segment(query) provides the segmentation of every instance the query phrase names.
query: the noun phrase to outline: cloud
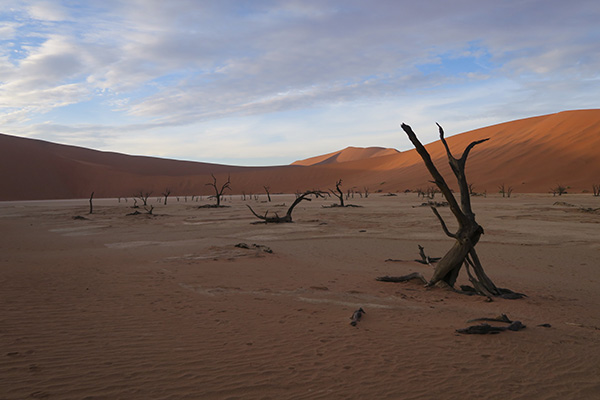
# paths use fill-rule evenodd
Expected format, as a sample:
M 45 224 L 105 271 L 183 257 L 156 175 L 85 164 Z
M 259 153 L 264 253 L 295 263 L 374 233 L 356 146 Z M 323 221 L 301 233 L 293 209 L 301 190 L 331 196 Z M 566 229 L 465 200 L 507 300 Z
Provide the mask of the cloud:
M 459 129 L 472 129 L 490 123 L 571 108 L 597 107 L 595 92 L 599 90 L 600 34 L 597 25 L 600 9 L 594 1 L 577 0 L 576 5 L 559 1 L 508 1 L 497 3 L 470 0 L 418 2 L 309 1 L 199 2 L 190 0 L 144 1 L 63 2 L 56 0 L 10 4 L 7 23 L 0 30 L 6 36 L 0 51 L 0 118 L 12 132 L 37 132 L 37 136 L 59 135 L 59 130 L 77 132 L 63 138 L 114 149 L 134 146 L 115 139 L 116 132 L 127 132 L 147 149 L 154 145 L 178 157 L 185 152 L 169 145 L 160 135 L 178 136 L 186 144 L 193 131 L 197 140 L 227 136 L 228 159 L 242 156 L 244 150 L 253 149 L 255 158 L 270 158 L 290 142 L 297 151 L 304 148 L 296 137 L 304 137 L 316 152 L 334 145 L 343 131 L 357 143 L 370 143 L 369 127 L 384 133 L 408 114 L 414 121 L 432 121 L 443 117 Z M 68 109 L 79 110 L 87 103 L 96 107 L 96 115 L 86 124 L 69 120 Z M 224 153 L 223 147 L 214 146 L 210 154 Z M 291 130 L 302 134 L 276 135 Z M 376 137 L 384 141 L 387 134 Z

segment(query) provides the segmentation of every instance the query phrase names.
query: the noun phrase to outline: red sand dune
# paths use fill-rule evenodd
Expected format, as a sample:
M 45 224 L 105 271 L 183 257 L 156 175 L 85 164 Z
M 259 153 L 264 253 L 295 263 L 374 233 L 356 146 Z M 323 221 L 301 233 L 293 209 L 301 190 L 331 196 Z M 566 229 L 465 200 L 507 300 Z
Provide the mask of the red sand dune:
M 295 161 L 292 165 L 308 166 L 355 161 L 364 159 L 389 155 L 397 154 L 400 152 L 395 149 L 376 147 L 363 148 L 351 147 L 347 147 L 346 149 L 319 156 L 313 157 L 303 160 Z
M 266 184 L 273 193 L 289 193 L 311 189 L 326 189 L 332 187 L 337 179 L 343 179 L 343 189 L 368 187 L 370 191 L 395 192 L 431 186 L 430 178 L 415 150 L 394 153 L 391 149 L 372 148 L 366 149 L 349 149 L 299 162 L 310 166 L 239 167 L 134 156 L 92 150 L 5 135 L 0 135 L 0 200 L 87 198 L 93 190 L 96 197 L 122 197 L 131 196 L 140 190 L 151 191 L 157 196 L 167 188 L 171 189 L 173 195 L 206 195 L 212 193 L 206 183 L 212 182 L 211 171 L 221 183 L 230 174 L 233 193 L 262 193 Z M 501 184 L 513 187 L 515 193 L 542 193 L 559 184 L 569 187 L 570 192 L 591 191 L 592 185 L 600 183 L 600 109 L 570 111 L 513 121 L 475 130 L 449 137 L 447 141 L 457 157 L 471 141 L 486 138 L 490 140 L 475 147 L 471 153 L 467 165 L 468 179 L 477 191 L 496 192 Z M 427 146 L 432 158 L 448 178 L 450 185 L 454 185 L 441 143 L 437 141 Z

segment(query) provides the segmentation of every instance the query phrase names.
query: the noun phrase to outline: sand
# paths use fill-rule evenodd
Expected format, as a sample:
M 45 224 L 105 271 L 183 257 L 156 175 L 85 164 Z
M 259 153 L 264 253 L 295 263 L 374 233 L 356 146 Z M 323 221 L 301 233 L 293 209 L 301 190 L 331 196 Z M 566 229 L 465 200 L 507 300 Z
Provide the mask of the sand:
M 53 399 L 454 399 L 600 399 L 600 301 L 598 260 L 600 215 L 582 210 L 599 207 L 600 198 L 590 195 L 526 195 L 475 197 L 472 204 L 485 233 L 477 248 L 485 268 L 497 285 L 528 294 L 527 299 L 486 302 L 484 297 L 470 297 L 415 283 L 385 283 L 374 281 L 379 275 L 397 275 L 418 271 L 431 277 L 431 267 L 413 262 L 421 243 L 430 256 L 441 256 L 452 244 L 429 209 L 421 206 L 415 193 L 389 197 L 374 195 L 349 200 L 363 208 L 322 208 L 333 200 L 304 202 L 294 211 L 295 224 L 258 225 L 239 196 L 227 197 L 227 209 L 198 209 L 196 203 L 172 200 L 166 207 L 152 199 L 155 216 L 126 216 L 132 204 L 114 199 L 96 200 L 94 214 L 88 215 L 87 200 L 0 203 L 1 256 L 0 395 L 2 399 L 48 398 Z M 469 326 L 468 319 L 495 316 L 502 313 L 527 325 L 526 330 L 489 335 L 460 335 L 455 330 Z M 251 200 L 256 212 L 282 211 L 294 200 L 292 195 L 275 195 L 272 203 Z M 352 312 L 361 306 L 367 312 L 355 328 L 349 324 Z M 251 244 L 268 246 L 270 254 Z M 250 249 L 234 247 L 243 241 Z

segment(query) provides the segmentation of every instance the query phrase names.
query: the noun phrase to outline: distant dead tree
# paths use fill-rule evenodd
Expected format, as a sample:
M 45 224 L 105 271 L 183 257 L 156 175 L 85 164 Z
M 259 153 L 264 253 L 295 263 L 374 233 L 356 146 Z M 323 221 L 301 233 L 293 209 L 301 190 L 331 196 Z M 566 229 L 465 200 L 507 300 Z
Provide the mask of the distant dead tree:
M 475 195 L 474 189 L 474 185 L 471 183 L 469 184 L 468 185 L 469 195 L 471 196 Z
M 435 207 L 430 207 L 438 219 L 445 234 L 455 240 L 454 245 L 436 265 L 432 278 L 428 281 L 427 286 L 436 285 L 453 289 L 461 269 L 464 264 L 473 287 L 461 286 L 462 293 L 476 293 L 489 297 L 519 298 L 525 296 L 506 289 L 498 288 L 486 274 L 483 269 L 475 247 L 484 231 L 482 227 L 475 221 L 475 215 L 472 210 L 468 184 L 465 173 L 465 166 L 468 155 L 474 146 L 490 139 L 485 139 L 474 141 L 467 146 L 461 157 L 457 159 L 453 156 L 445 139 L 442 127 L 438 124 L 440 138 L 445 149 L 452 170 L 458 182 L 460 190 L 460 205 L 443 177 L 434 164 L 429 154 L 409 125 L 403 124 L 401 126 L 423 160 L 435 183 L 448 203 L 452 212 L 458 223 L 458 230 L 454 233 L 449 231 L 445 222 Z M 378 277 L 377 280 L 394 282 L 406 280 L 405 277 L 386 277 Z M 474 275 L 470 272 L 472 267 Z
M 265 190 L 268 198 L 268 202 L 271 202 L 270 192 L 269 189 L 271 189 L 267 186 L 263 186 L 263 187 Z
M 162 194 L 164 197 L 164 205 L 167 205 L 167 201 L 168 197 L 171 193 L 171 190 L 168 188 L 166 188 Z
M 365 186 L 364 189 L 364 197 L 367 198 L 368 198 L 369 194 L 369 188 Z
M 216 200 L 216 207 L 220 207 L 221 203 L 221 199 L 223 195 L 223 192 L 227 189 L 231 190 L 230 183 L 230 175 L 228 175 L 228 178 L 226 182 L 219 188 L 217 184 L 217 180 L 215 176 L 211 173 L 212 179 L 213 177 L 213 182 L 211 183 L 207 183 L 206 186 L 210 186 L 214 188 L 215 192 L 215 195 L 209 197 L 214 197 Z
M 298 204 L 304 200 L 309 201 L 313 200 L 307 196 L 313 195 L 317 198 L 319 197 L 323 197 L 322 192 L 318 191 L 307 191 L 302 194 L 297 196 L 295 200 L 292 204 L 288 209 L 285 216 L 280 217 L 276 212 L 274 217 L 268 217 L 268 211 L 266 211 L 264 216 L 259 215 L 253 210 L 251 206 L 247 204 L 247 206 L 253 214 L 253 215 L 262 220 L 266 223 L 289 223 L 293 222 L 292 218 L 292 214 L 293 210 Z
M 335 192 L 333 189 L 329 189 L 329 190 L 335 197 L 339 199 L 340 203 L 339 205 L 340 207 L 344 207 L 344 195 L 340 188 L 342 181 L 340 178 L 336 183 L 335 185 L 336 187 Z
M 148 199 L 152 193 L 153 192 L 145 192 L 142 190 L 140 190 L 134 197 L 134 199 L 137 198 L 141 200 L 144 206 L 147 206 L 147 203 Z
M 593 190 L 593 196 L 598 197 L 600 196 L 600 184 L 594 184 L 593 186 L 592 184 Z
M 434 199 L 437 192 L 438 194 L 439 192 L 437 188 L 433 186 L 431 186 L 427 188 L 427 197 L 430 199 Z
M 89 199 L 89 214 L 92 214 L 93 212 L 93 206 L 92 202 L 93 200 L 94 192 L 92 192 Z
M 500 193 L 502 194 L 502 197 L 506 197 L 510 198 L 513 190 L 513 187 L 511 186 L 506 186 L 503 182 L 502 184 L 498 186 L 499 192 Z
M 563 185 L 559 184 L 558 183 L 555 187 L 551 188 L 551 193 L 552 191 L 554 197 L 555 196 L 558 194 L 560 196 L 564 195 L 562 194 L 567 194 L 567 187 Z

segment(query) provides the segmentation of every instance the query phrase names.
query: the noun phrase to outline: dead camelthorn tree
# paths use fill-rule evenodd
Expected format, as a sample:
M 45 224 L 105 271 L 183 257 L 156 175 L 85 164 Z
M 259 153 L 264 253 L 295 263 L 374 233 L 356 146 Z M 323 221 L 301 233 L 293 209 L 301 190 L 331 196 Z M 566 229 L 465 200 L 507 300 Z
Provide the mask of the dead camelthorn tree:
M 212 183 L 208 183 L 205 185 L 213 187 L 215 191 L 215 195 L 210 197 L 214 197 L 216 200 L 216 207 L 220 207 L 221 203 L 221 199 L 223 195 L 223 192 L 227 189 L 231 190 L 230 183 L 230 175 L 228 175 L 228 178 L 226 182 L 219 188 L 217 184 L 217 180 L 215 176 L 211 173 L 212 179 L 213 177 L 213 181 Z
M 164 205 L 167 205 L 167 201 L 168 197 L 171 193 L 171 191 L 168 187 L 162 194 L 164 197 Z
M 593 186 L 592 184 L 593 190 L 593 196 L 595 197 L 599 197 L 600 195 L 600 184 L 594 184 Z
M 559 184 L 558 183 L 555 187 L 551 188 L 551 190 L 553 194 L 553 196 L 556 196 L 558 194 L 560 196 L 564 195 L 562 194 L 567 194 L 567 187 L 563 185 Z
M 143 203 L 144 206 L 147 206 L 147 203 L 148 199 L 152 193 L 153 192 L 145 192 L 142 190 L 141 190 L 133 197 L 136 197 L 140 199 Z M 135 201 L 135 198 L 134 199 Z
M 93 212 L 93 206 L 92 202 L 93 200 L 94 192 L 92 192 L 89 199 L 89 214 L 92 214 Z
M 446 151 L 450 166 L 457 180 L 460 191 L 460 204 L 456 199 L 448 185 L 434 164 L 429 154 L 409 125 L 403 124 L 401 126 L 423 160 L 436 185 L 444 196 L 458 224 L 458 230 L 453 233 L 449 231 L 445 222 L 435 207 L 430 207 L 438 219 L 445 234 L 455 240 L 454 245 L 437 264 L 432 277 L 428 282 L 427 286 L 439 285 L 454 288 L 460 269 L 464 264 L 473 287 L 461 287 L 465 291 L 474 291 L 489 298 L 497 296 L 507 298 L 519 298 L 524 296 L 506 289 L 498 288 L 485 273 L 475 248 L 484 230 L 476 221 L 474 212 L 472 210 L 468 184 L 465 173 L 465 166 L 469 153 L 473 147 L 488 140 L 484 139 L 475 141 L 469 144 L 459 159 L 453 156 L 445 139 L 442 127 L 438 123 L 440 138 Z M 377 278 L 381 280 L 394 280 Z M 472 268 L 474 273 L 470 273 Z
M 511 186 L 506 186 L 504 183 L 499 186 L 498 185 L 499 193 L 503 194 L 502 195 L 502 197 L 506 197 L 510 198 L 513 191 L 513 187 Z
M 329 190 L 335 197 L 339 199 L 340 203 L 339 205 L 340 207 L 344 207 L 344 194 L 341 190 L 340 187 L 342 183 L 342 182 L 341 178 L 336 182 L 335 186 L 336 186 L 335 192 L 333 189 L 329 189 Z
M 270 192 L 270 188 L 267 186 L 263 186 L 263 187 L 265 190 L 268 198 L 268 202 L 271 202 Z
M 293 210 L 298 204 L 304 200 L 309 201 L 313 200 L 307 196 L 313 195 L 318 198 L 319 197 L 324 197 L 320 191 L 307 191 L 302 194 L 297 196 L 295 200 L 292 204 L 288 209 L 285 216 L 280 217 L 276 212 L 274 217 L 268 217 L 268 210 L 263 217 L 254 211 L 250 205 L 246 205 L 254 215 L 258 218 L 264 221 L 264 223 L 293 223 L 292 214 Z

